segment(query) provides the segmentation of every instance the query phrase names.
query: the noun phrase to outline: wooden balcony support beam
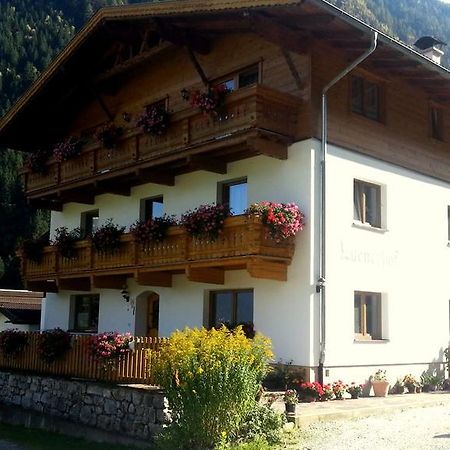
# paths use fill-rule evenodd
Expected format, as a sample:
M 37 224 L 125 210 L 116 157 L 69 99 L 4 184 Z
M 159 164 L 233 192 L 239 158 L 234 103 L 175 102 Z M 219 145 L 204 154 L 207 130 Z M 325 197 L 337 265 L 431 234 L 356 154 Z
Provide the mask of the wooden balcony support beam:
M 46 292 L 57 293 L 58 291 L 58 287 L 55 280 L 31 280 L 26 282 L 26 286 L 28 290 L 38 292 Z
M 190 155 L 187 159 L 188 166 L 193 170 L 202 170 L 215 173 L 222 174 L 227 174 L 227 163 L 216 158 L 209 157 L 200 155 Z
M 172 273 L 165 271 L 151 271 L 149 272 L 139 272 L 137 275 L 137 280 L 138 284 L 143 285 L 149 286 L 168 287 L 172 287 Z
M 93 288 L 110 289 L 122 289 L 126 286 L 127 276 L 126 274 L 120 274 L 118 275 L 92 276 L 91 283 Z
M 247 266 L 247 270 L 251 277 L 256 278 L 269 279 L 279 281 L 287 281 L 287 264 L 255 258 L 248 261 Z
M 124 186 L 119 183 L 112 181 L 96 181 L 94 184 L 94 188 L 96 192 L 106 193 L 123 196 L 129 197 L 131 194 L 131 188 L 128 186 Z
M 137 169 L 135 172 L 136 178 L 138 178 L 141 182 L 145 182 L 163 185 L 168 186 L 175 186 L 175 175 L 167 171 L 159 170 L 156 168 L 152 168 L 150 169 Z
M 74 191 L 67 191 L 61 192 L 61 191 L 57 194 L 60 201 L 64 203 L 68 202 L 72 202 L 91 205 L 95 205 L 95 196 L 92 192 Z
M 63 209 L 63 202 L 59 200 L 50 199 L 42 198 L 29 198 L 28 201 L 29 205 L 36 209 L 42 209 L 61 212 Z
M 267 139 L 260 137 L 249 139 L 248 143 L 251 148 L 256 152 L 260 154 L 282 160 L 286 160 L 288 157 L 287 144 L 278 141 Z
M 188 266 L 186 269 L 186 275 L 189 281 L 211 284 L 215 284 L 224 285 L 224 268 L 208 267 L 192 267 Z
M 85 277 L 67 278 L 58 278 L 57 283 L 59 290 L 87 291 L 91 291 L 91 281 L 90 277 L 86 276 Z

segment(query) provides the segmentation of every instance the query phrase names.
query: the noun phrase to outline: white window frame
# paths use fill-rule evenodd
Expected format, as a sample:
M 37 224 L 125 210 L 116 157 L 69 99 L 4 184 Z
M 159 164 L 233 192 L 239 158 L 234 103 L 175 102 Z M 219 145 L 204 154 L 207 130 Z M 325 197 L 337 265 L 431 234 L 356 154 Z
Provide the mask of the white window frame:
M 363 304 L 361 308 L 361 317 L 362 333 L 358 333 L 355 328 L 354 323 L 353 324 L 354 342 L 384 342 L 388 340 L 389 323 L 388 322 L 388 313 L 387 296 L 381 292 L 359 290 L 355 290 L 353 294 L 353 316 L 355 313 L 355 306 L 356 296 L 358 295 L 362 297 Z M 368 326 L 366 313 L 367 309 L 367 300 L 373 296 L 377 297 L 379 302 L 378 311 L 379 328 L 377 336 L 370 335 L 367 331 Z
M 386 210 L 386 186 L 378 182 L 359 177 L 354 177 L 353 180 L 352 190 L 353 196 L 353 225 L 360 228 L 370 229 L 370 230 L 383 232 L 387 231 Z M 356 194 L 355 190 L 357 183 L 370 187 L 372 186 L 378 189 L 378 197 L 377 195 L 378 209 L 377 213 L 378 219 L 377 224 L 373 224 L 366 220 L 364 203 L 361 204 L 362 212 L 363 216 L 361 221 L 356 216 L 355 212 L 356 204 L 355 206 Z

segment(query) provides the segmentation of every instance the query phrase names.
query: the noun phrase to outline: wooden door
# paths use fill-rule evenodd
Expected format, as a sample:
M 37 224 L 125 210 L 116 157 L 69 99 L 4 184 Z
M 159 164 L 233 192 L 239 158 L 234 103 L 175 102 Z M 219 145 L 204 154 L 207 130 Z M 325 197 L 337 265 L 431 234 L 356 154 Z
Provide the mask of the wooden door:
M 147 312 L 147 335 L 150 337 L 158 337 L 159 321 L 159 295 L 155 293 L 151 293 L 148 297 Z

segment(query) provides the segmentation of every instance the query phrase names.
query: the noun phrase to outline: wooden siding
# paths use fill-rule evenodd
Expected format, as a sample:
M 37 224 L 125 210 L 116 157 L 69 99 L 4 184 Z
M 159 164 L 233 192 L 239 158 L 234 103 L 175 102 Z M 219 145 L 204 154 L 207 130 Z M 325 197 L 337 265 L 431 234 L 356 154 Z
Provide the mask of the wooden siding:
M 46 363 L 40 358 L 38 349 L 39 333 L 28 332 L 28 344 L 23 353 L 15 357 L 6 357 L 0 351 L 0 369 L 7 370 L 16 370 L 29 373 L 63 377 L 86 379 L 120 383 L 131 383 L 154 384 L 154 373 L 152 369 L 156 361 L 160 347 L 164 342 L 164 338 L 134 337 L 134 349 L 129 351 L 126 355 L 117 360 L 111 369 L 105 370 L 102 363 L 92 357 L 89 346 L 90 336 L 86 335 L 72 335 L 71 348 L 62 358 L 51 363 Z
M 371 65 L 365 65 L 364 69 L 354 72 L 378 82 L 384 91 L 382 121 L 371 120 L 352 112 L 350 106 L 350 82 L 351 76 L 347 76 L 332 89 L 329 95 L 329 141 L 334 144 L 440 179 L 450 182 L 450 112 L 444 108 L 444 138 L 442 142 L 432 138 L 430 134 L 429 116 L 430 100 L 419 88 L 392 77 L 380 76 L 380 72 L 369 70 Z M 316 137 L 320 137 L 320 99 L 322 86 L 327 82 L 348 64 L 341 58 L 339 52 L 334 49 L 317 44 L 313 52 L 312 68 L 313 74 L 313 108 L 316 119 L 314 127 Z

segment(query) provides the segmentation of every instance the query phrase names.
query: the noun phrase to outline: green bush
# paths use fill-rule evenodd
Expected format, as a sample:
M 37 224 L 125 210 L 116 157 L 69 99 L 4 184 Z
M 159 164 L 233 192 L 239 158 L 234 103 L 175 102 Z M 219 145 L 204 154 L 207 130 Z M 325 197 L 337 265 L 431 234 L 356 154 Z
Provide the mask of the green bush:
M 282 441 L 282 431 L 285 420 L 285 415 L 280 414 L 266 406 L 256 403 L 246 416 L 241 426 L 240 435 L 243 440 L 250 440 L 262 437 L 270 444 L 280 444 Z
M 259 437 L 251 441 L 237 444 L 233 445 L 223 443 L 216 447 L 216 450 L 273 450 L 273 448 L 263 437 Z
M 162 448 L 181 449 L 210 449 L 222 441 L 224 432 L 230 442 L 235 442 L 238 437 L 243 421 L 254 407 L 256 398 L 261 382 L 267 371 L 268 361 L 272 355 L 270 341 L 258 333 L 253 340 L 247 339 L 240 326 L 232 332 L 223 327 L 219 330 L 189 329 L 175 332 L 163 346 L 155 368 L 156 381 L 165 391 L 172 411 L 173 423 L 166 435 L 160 442 Z

